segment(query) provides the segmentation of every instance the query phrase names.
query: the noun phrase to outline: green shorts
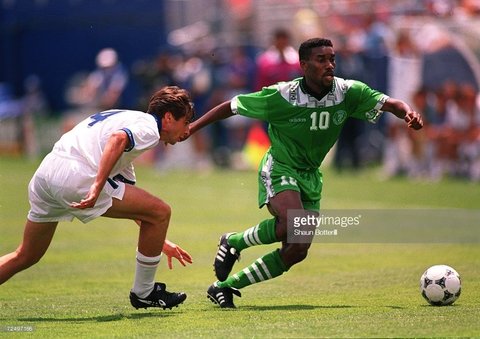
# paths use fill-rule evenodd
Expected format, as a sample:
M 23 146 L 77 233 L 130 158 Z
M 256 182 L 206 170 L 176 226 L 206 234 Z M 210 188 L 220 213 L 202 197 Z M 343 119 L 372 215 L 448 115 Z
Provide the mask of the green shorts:
M 270 198 L 283 191 L 288 190 L 292 190 L 300 193 L 304 209 L 308 210 L 319 211 L 320 205 L 321 194 L 323 182 L 321 173 L 318 169 L 309 171 L 296 169 L 274 160 L 268 151 L 264 156 L 259 166 L 258 172 L 259 188 L 258 202 L 260 208 L 269 202 Z

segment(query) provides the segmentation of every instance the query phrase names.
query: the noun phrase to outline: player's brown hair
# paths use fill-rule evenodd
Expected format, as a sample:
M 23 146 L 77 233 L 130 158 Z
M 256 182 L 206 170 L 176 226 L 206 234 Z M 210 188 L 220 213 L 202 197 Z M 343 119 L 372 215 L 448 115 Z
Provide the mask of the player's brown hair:
M 149 105 L 146 113 L 157 115 L 156 116 L 161 119 L 166 112 L 171 112 L 175 119 L 178 120 L 184 116 L 186 116 L 188 121 L 192 121 L 194 116 L 194 110 L 190 95 L 187 91 L 176 86 L 166 86 L 154 93 L 150 99 Z

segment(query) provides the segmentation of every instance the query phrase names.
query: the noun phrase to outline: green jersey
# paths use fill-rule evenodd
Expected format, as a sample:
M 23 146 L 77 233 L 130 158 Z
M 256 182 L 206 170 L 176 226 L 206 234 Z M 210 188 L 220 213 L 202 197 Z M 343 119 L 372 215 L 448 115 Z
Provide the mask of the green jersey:
M 275 160 L 297 169 L 309 170 L 318 168 L 328 152 L 335 143 L 347 118 L 351 117 L 374 122 L 380 117 L 381 113 L 380 109 L 388 98 L 385 94 L 372 89 L 362 82 L 335 77 L 332 89 L 325 97 L 318 99 L 306 91 L 302 78 L 269 86 L 258 92 L 235 96 L 231 102 L 232 113 L 269 122 L 268 131 L 271 143 L 270 152 Z

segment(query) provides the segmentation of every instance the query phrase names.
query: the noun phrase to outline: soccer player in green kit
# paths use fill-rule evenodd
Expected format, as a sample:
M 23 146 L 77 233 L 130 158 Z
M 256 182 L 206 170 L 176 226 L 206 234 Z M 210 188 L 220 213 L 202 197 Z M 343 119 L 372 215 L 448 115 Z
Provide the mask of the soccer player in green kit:
M 385 110 L 404 120 L 409 128 L 417 130 L 423 127 L 422 117 L 406 103 L 372 89 L 362 82 L 334 77 L 335 54 L 332 42 L 328 39 L 314 38 L 302 43 L 299 49 L 299 58 L 304 77 L 266 87 L 258 92 L 240 95 L 215 107 L 191 124 L 187 137 L 210 123 L 238 114 L 267 122 L 271 146 L 264 156 L 258 169 L 259 181 L 259 207 L 266 205 L 273 218 L 265 220 L 243 232 L 227 233 L 221 237 L 214 264 L 217 280 L 208 288 L 207 297 L 222 308 L 234 308 L 233 295 L 240 296 L 240 289 L 255 283 L 275 278 L 306 258 L 311 243 L 287 243 L 287 211 L 292 210 L 319 211 L 322 186 L 322 175 L 319 168 L 325 156 L 337 140 L 342 126 L 349 117 L 375 122 Z M 241 251 L 249 247 L 281 241 L 281 248 L 259 258 L 249 266 L 230 276 L 230 272 Z

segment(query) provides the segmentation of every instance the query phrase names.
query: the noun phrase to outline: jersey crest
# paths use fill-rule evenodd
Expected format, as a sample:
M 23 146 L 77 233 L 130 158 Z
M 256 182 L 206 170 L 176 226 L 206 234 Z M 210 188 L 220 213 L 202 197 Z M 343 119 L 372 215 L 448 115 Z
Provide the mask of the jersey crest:
M 333 118 L 332 119 L 334 124 L 336 125 L 340 125 L 346 120 L 347 116 L 347 114 L 345 110 L 338 110 L 333 114 Z

